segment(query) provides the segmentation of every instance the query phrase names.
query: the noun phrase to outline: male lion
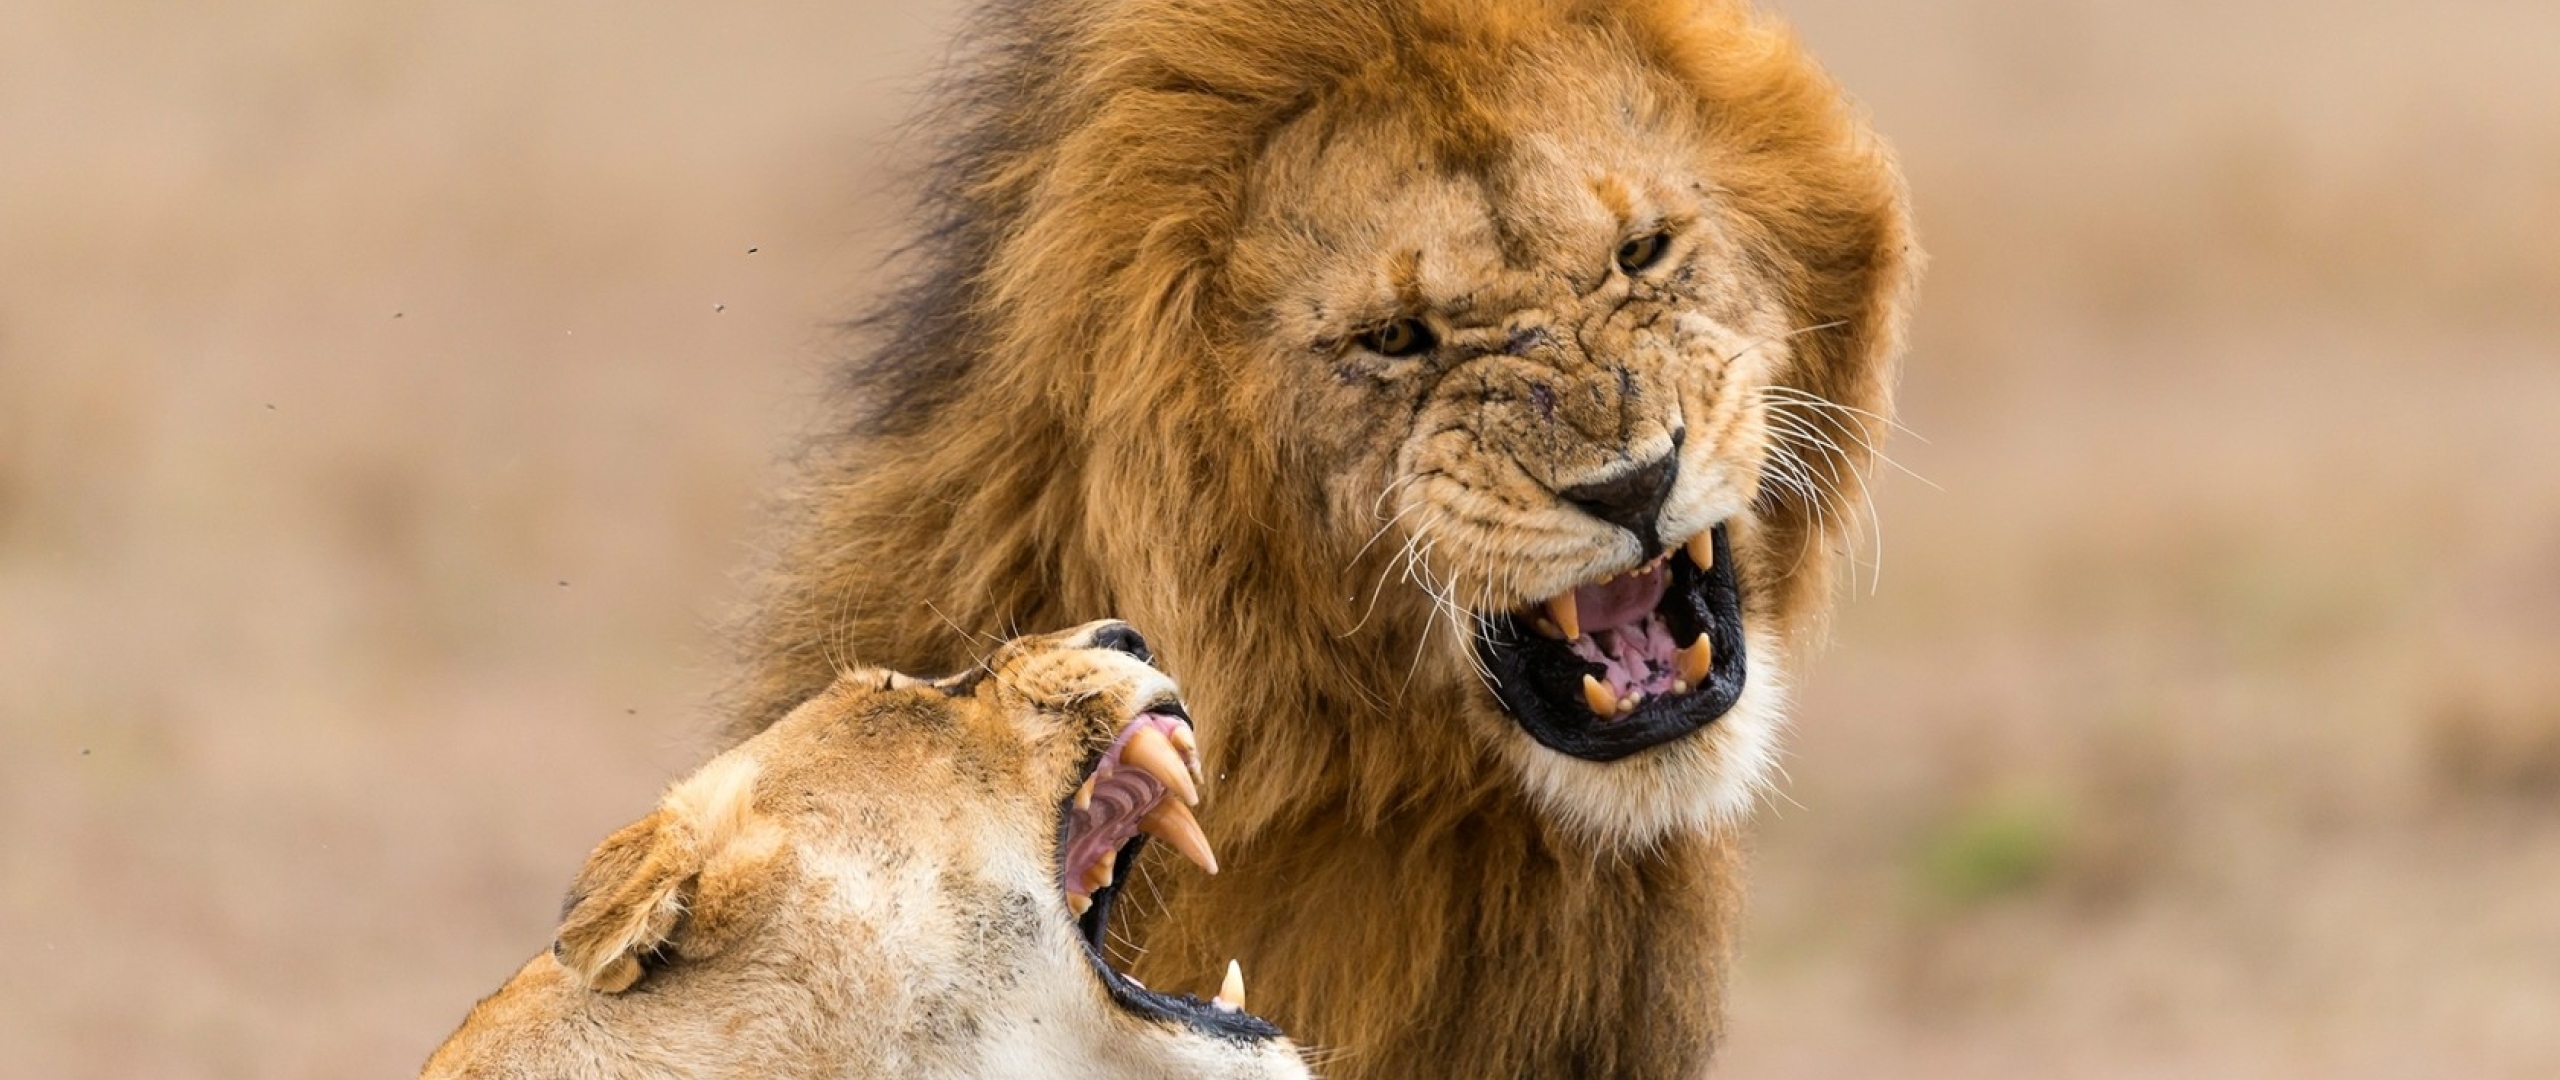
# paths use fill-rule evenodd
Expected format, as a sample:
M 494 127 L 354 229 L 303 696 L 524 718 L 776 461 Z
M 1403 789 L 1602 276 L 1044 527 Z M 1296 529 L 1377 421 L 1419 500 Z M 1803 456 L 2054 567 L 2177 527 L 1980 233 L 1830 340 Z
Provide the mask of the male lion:
M 827 683 L 838 650 L 909 668 L 953 663 L 971 634 L 1124 612 L 1149 630 L 1207 718 L 1200 735 L 1220 809 L 1210 837 L 1241 864 L 1215 879 L 1165 874 L 1161 904 L 1125 920 L 1151 984 L 1192 986 L 1230 954 L 1256 972 L 1256 1000 L 1348 1077 L 1697 1076 L 1717 1040 L 1738 903 L 1736 824 L 1766 780 L 1790 673 L 1815 638 L 1887 416 L 1902 323 L 1919 262 L 1892 160 L 1786 30 L 1735 0 L 997 0 L 981 13 L 973 73 L 952 85 L 911 281 L 869 325 L 879 340 L 847 374 L 849 423 L 813 448 L 786 544 L 746 637 L 745 731 Z
M 1211 1001 L 1151 991 L 1109 967 L 1103 946 L 1111 906 L 1148 833 L 1215 871 L 1215 862 L 1186 806 L 1198 798 L 1196 745 L 1172 681 L 1149 665 L 1145 642 L 1124 623 L 1104 622 L 1009 643 L 968 674 L 928 682 L 876 669 L 847 673 L 780 721 L 673 786 L 655 811 L 604 841 L 573 885 L 555 945 L 477 1006 L 423 1070 L 429 1080 L 521 1078 L 1043 1077 L 1303 1080 L 1308 1074 L 1286 1039 L 1243 1007 L 1236 966 Z

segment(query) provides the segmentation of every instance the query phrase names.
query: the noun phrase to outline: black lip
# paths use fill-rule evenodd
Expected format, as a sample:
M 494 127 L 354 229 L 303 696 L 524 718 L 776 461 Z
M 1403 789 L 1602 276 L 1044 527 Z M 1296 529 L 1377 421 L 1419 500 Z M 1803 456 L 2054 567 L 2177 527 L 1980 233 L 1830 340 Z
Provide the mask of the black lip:
M 1685 694 L 1649 698 L 1626 717 L 1602 722 L 1583 701 L 1582 678 L 1601 669 L 1571 652 L 1563 643 L 1534 633 L 1519 616 L 1508 614 L 1488 619 L 1476 645 L 1492 677 L 1495 696 L 1506 712 L 1537 742 L 1554 751 L 1585 760 L 1608 762 L 1672 742 L 1703 728 L 1731 710 L 1745 687 L 1747 670 L 1739 590 L 1726 527 L 1720 524 L 1712 530 L 1713 568 L 1701 572 L 1682 550 L 1669 559 L 1672 581 L 1658 610 L 1678 639 L 1703 631 L 1710 636 L 1715 653 L 1706 684 Z
M 1268 1021 L 1244 1011 L 1222 1009 L 1192 995 L 1158 992 L 1143 987 L 1111 966 L 1104 951 L 1110 916 L 1123 884 L 1129 880 L 1148 838 L 1142 834 L 1125 843 L 1114 856 L 1114 881 L 1091 894 L 1092 905 L 1077 919 L 1078 937 L 1087 960 L 1112 1001 L 1121 1008 L 1142 1017 L 1184 1025 L 1203 1034 L 1240 1043 L 1249 1043 L 1280 1039 L 1284 1034 Z M 1058 849 L 1063 859 L 1072 802 L 1062 802 L 1059 810 Z M 1152 707 L 1149 711 L 1180 711 L 1180 705 Z M 1085 768 L 1086 773 L 1098 766 L 1099 758 Z

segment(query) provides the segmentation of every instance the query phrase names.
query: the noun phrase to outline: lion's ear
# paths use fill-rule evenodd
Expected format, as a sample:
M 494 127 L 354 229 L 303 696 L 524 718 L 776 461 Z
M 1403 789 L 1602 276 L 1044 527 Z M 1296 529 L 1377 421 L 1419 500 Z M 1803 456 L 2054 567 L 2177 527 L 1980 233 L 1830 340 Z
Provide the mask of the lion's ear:
M 714 953 L 735 928 L 700 926 L 690 916 L 708 869 L 728 871 L 736 860 L 723 858 L 749 829 L 755 767 L 752 759 L 735 755 L 719 759 L 671 790 L 656 811 L 616 832 L 594 851 L 570 890 L 553 950 L 555 958 L 587 987 L 606 993 L 621 993 L 645 976 L 648 964 L 673 952 L 694 960 Z

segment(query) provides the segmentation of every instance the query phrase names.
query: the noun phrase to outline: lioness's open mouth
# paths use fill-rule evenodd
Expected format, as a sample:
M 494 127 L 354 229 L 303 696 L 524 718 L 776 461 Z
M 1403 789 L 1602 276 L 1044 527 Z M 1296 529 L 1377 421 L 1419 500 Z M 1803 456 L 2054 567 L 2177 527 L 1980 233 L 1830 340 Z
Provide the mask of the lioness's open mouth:
M 1501 705 L 1533 739 L 1552 750 L 1586 760 L 1611 761 L 1678 739 L 1703 727 L 1731 710 L 1745 686 L 1746 666 L 1740 599 L 1726 528 L 1720 524 L 1645 566 L 1573 588 L 1527 611 L 1499 614 L 1483 620 L 1477 642 Z
M 1060 885 L 1068 910 L 1076 916 L 1085 953 L 1113 1002 L 1139 1015 L 1185 1024 L 1211 1034 L 1238 1039 L 1277 1039 L 1282 1034 L 1275 1026 L 1245 1011 L 1241 968 L 1231 961 L 1219 993 L 1210 999 L 1153 991 L 1111 966 L 1105 944 L 1114 902 L 1149 837 L 1161 840 L 1208 873 L 1217 873 L 1216 859 L 1190 807 L 1198 803 L 1199 767 L 1196 743 L 1185 711 L 1177 701 L 1153 703 L 1123 727 L 1109 747 L 1092 763 L 1079 789 L 1060 807 Z

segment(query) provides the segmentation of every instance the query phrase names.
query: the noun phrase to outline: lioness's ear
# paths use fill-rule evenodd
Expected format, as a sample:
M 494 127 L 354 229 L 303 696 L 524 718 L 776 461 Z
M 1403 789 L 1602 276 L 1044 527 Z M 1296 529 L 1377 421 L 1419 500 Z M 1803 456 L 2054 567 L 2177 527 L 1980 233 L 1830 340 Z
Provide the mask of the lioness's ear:
M 616 832 L 594 851 L 563 902 L 563 919 L 553 949 L 555 959 L 590 988 L 617 994 L 636 984 L 646 972 L 646 963 L 673 948 L 689 959 L 710 955 L 728 934 L 697 932 L 687 919 L 706 871 L 749 831 L 756 764 L 751 757 L 732 755 L 718 759 L 671 790 L 656 811 Z

